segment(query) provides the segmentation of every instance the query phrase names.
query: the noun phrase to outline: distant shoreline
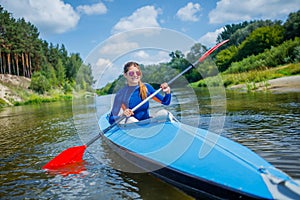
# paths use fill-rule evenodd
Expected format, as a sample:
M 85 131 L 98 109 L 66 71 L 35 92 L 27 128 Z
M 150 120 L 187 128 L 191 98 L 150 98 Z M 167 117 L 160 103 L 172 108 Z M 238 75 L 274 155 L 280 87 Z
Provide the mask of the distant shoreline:
M 29 93 L 31 91 L 27 88 L 29 88 L 31 80 L 28 78 L 22 76 L 18 76 L 7 74 L 0 74 L 0 101 L 4 102 L 9 106 L 13 106 L 13 103 L 16 102 L 22 102 L 23 100 L 21 96 L 15 91 L 20 90 L 25 91 Z M 1 108 L 1 103 L 0 106 Z
M 273 93 L 282 93 L 295 92 L 299 92 L 300 94 L 300 75 L 296 75 L 294 76 L 287 76 L 279 78 L 269 80 L 265 82 L 255 83 L 255 86 L 257 88 L 252 91 L 269 91 Z M 228 87 L 228 89 L 234 90 L 247 91 L 247 85 L 245 84 L 240 84 L 236 85 Z
M 28 88 L 30 84 L 30 79 L 24 77 L 20 77 L 6 74 L 0 74 L 0 100 L 5 102 L 9 106 L 13 106 L 15 102 L 21 102 L 24 100 L 14 91 L 16 87 L 17 88 L 31 93 L 32 92 Z M 273 93 L 277 93 L 300 92 L 300 75 L 296 75 L 294 76 L 287 76 L 279 78 L 269 80 L 265 82 L 253 83 L 256 88 L 250 91 L 269 91 Z M 243 92 L 248 92 L 247 84 L 237 84 L 239 85 L 234 85 L 226 88 L 230 90 L 235 90 Z
M 32 80 L 23 76 L 19 76 L 7 74 L 0 74 L 0 108 L 10 106 L 21 105 L 32 104 L 36 104 L 65 100 L 71 100 L 72 98 L 72 94 L 66 94 L 59 90 L 57 90 L 50 94 L 40 94 L 36 93 L 30 89 L 29 89 L 31 81 Z

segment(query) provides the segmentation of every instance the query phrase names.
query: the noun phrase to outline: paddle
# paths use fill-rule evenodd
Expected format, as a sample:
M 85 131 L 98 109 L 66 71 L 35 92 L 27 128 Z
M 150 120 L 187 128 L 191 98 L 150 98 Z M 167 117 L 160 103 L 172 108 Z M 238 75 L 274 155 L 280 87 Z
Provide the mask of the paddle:
M 62 152 L 42 167 L 44 169 L 53 170 L 61 167 L 65 165 L 77 162 L 81 162 L 84 153 L 86 148 L 97 140 L 104 134 L 110 130 L 127 116 L 123 115 L 111 125 L 105 129 L 87 143 L 85 145 L 79 146 L 75 146 L 67 149 Z M 188 67 L 168 82 L 168 85 L 172 84 L 173 82 L 181 76 L 199 63 L 203 61 L 214 51 L 219 47 L 229 41 L 230 40 L 226 40 L 216 45 L 203 54 L 196 62 Z M 133 113 L 135 111 L 157 94 L 163 89 L 161 88 L 157 90 L 152 94 L 132 109 Z

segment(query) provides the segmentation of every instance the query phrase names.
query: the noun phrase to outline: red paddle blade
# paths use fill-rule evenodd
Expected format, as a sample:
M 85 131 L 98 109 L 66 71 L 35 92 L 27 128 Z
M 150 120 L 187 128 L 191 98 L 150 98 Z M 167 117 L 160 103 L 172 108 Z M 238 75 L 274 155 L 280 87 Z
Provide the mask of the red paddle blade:
M 64 176 L 67 176 L 71 174 L 79 174 L 86 170 L 85 165 L 86 164 L 85 161 L 81 161 L 83 162 L 78 162 L 70 164 L 65 165 L 60 167 L 56 167 L 55 169 L 47 169 L 47 173 L 54 175 L 58 175 L 57 174 Z
M 41 168 L 43 169 L 47 169 L 52 170 L 68 164 L 71 164 L 77 162 L 82 162 L 82 158 L 85 150 L 86 149 L 86 145 L 82 145 L 84 146 L 77 146 L 69 148 L 65 150 L 58 155 Z
M 200 57 L 199 62 L 201 62 L 207 58 L 205 57 L 207 57 L 214 51 L 221 46 L 229 41 L 229 38 L 228 40 L 224 40 L 224 41 L 216 45 L 210 49 L 206 52 Z

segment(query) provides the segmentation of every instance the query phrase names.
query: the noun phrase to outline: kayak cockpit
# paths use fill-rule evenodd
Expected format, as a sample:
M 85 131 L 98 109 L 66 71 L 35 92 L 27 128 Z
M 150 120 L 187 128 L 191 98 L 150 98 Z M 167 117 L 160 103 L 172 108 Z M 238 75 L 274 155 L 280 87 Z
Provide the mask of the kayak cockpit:
M 255 199 L 296 199 L 293 197 L 300 197 L 299 190 L 300 186 L 290 177 L 273 166 L 248 148 L 222 136 L 200 128 L 194 127 L 181 123 L 170 113 L 163 117 L 152 118 L 138 122 L 127 124 L 121 124 L 113 128 L 104 135 L 121 153 L 119 154 L 127 160 L 162 179 L 184 190 L 192 191 L 194 197 L 197 190 L 201 194 L 206 193 L 223 198 L 236 198 L 243 197 Z M 105 115 L 98 121 L 101 129 L 106 128 L 109 124 Z

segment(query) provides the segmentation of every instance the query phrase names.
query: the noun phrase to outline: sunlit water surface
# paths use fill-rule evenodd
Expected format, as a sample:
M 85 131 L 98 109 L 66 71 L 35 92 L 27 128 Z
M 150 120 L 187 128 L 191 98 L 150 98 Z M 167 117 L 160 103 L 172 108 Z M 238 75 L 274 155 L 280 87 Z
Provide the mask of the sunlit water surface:
M 62 102 L 47 104 L 5 108 L 0 111 L 0 148 L 1 154 L 0 169 L 0 199 L 192 199 L 190 197 L 173 187 L 148 174 L 136 174 L 121 172 L 110 166 L 111 158 L 105 144 L 101 138 L 88 148 L 84 155 L 84 163 L 80 165 L 78 169 L 70 169 L 73 173 L 69 174 L 68 170 L 52 173 L 41 170 L 42 166 L 62 151 L 67 148 L 85 143 L 98 134 L 97 118 L 101 113 L 109 110 L 111 102 L 111 97 L 107 96 L 81 100 L 72 102 Z M 238 142 L 248 147 L 280 169 L 296 179 L 300 179 L 300 97 L 300 93 L 276 94 L 265 93 L 249 94 L 238 94 L 228 91 L 225 101 L 227 110 L 222 135 Z M 209 95 L 205 90 L 196 91 L 198 100 L 192 100 L 184 91 L 174 91 L 175 97 L 171 106 L 167 107 L 176 117 L 180 118 L 193 125 L 195 120 L 200 116 L 199 127 L 208 128 L 210 123 L 212 107 Z M 185 111 L 180 111 L 175 99 L 185 100 Z M 195 106 L 199 106 L 199 113 L 195 113 Z

